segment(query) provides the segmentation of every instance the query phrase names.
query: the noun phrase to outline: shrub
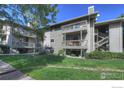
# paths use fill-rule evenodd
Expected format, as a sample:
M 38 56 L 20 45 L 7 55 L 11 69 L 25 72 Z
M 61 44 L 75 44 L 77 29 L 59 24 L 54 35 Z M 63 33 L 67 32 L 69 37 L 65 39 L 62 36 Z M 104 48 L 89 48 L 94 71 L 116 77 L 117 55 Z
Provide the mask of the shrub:
M 41 49 L 38 53 L 39 55 L 43 55 L 47 54 L 45 50 L 46 49 Z
M 64 50 L 63 49 L 58 51 L 58 55 L 62 55 L 63 57 L 64 53 Z
M 2 55 L 3 51 L 0 47 L 0 52 Z
M 124 59 L 124 53 L 118 53 L 108 52 L 94 51 L 95 52 L 88 53 L 86 54 L 86 58 L 93 59 Z

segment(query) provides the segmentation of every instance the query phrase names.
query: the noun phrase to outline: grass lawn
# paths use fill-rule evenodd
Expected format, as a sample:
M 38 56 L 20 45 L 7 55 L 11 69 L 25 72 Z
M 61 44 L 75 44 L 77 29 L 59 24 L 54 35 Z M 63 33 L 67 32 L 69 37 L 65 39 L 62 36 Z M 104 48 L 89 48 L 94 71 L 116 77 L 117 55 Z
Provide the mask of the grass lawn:
M 124 71 L 123 73 L 124 67 L 124 60 L 120 59 L 101 60 L 99 60 L 84 59 L 70 58 L 64 57 L 52 55 L 51 56 L 45 55 L 37 55 L 35 56 L 27 55 L 25 56 L 0 56 L 0 59 L 12 65 L 16 68 L 20 70 L 27 75 L 28 75 L 35 79 L 42 80 L 97 80 L 104 79 L 121 80 L 123 79 L 124 81 Z M 88 69 L 83 69 L 86 68 Z M 96 70 L 91 70 L 94 69 Z M 105 68 L 105 72 L 104 70 Z

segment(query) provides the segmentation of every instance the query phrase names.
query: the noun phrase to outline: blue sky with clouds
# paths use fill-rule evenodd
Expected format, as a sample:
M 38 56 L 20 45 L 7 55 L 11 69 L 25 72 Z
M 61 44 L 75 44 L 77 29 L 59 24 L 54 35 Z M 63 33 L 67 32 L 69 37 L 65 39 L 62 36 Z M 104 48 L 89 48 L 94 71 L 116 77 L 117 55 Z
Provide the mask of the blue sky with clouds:
M 85 15 L 87 12 L 89 6 L 94 5 L 92 4 L 59 4 L 58 7 L 59 11 L 57 15 L 57 22 L 60 22 L 65 20 L 68 19 L 76 17 L 83 15 Z M 94 7 L 95 7 L 95 11 L 99 11 L 100 16 L 99 16 L 97 21 L 101 21 L 117 18 L 120 14 L 124 13 L 124 4 L 118 4 L 120 5 L 115 4 L 117 5 L 110 4 L 104 5 L 106 4 L 95 4 Z

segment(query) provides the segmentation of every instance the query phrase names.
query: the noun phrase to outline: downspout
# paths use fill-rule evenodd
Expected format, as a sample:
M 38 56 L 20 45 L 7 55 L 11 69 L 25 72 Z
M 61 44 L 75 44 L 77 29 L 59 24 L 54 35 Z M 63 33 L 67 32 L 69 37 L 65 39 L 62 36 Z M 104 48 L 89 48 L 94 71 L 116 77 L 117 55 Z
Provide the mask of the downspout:
M 89 44 L 89 52 L 91 52 L 91 48 L 90 44 L 91 46 L 90 42 L 91 44 L 91 39 L 90 35 L 91 33 L 90 32 L 90 14 L 88 18 L 89 18 L 88 21 L 89 19 L 89 29 L 88 27 L 89 31 L 89 42 L 88 40 Z

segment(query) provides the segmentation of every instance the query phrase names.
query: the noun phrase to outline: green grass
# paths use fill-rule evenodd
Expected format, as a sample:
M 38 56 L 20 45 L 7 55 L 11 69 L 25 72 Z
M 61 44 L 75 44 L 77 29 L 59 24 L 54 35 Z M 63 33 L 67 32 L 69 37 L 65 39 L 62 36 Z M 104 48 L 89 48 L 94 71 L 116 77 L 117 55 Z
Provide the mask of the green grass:
M 53 80 L 75 80 L 86 79 L 84 80 L 91 79 L 100 79 L 100 75 L 99 74 L 101 73 L 96 72 L 94 73 L 90 71 L 84 71 L 72 69 L 68 69 L 56 68 L 45 68 L 41 69 L 35 70 L 28 74 L 30 75 L 30 76 L 34 78 L 40 80 L 41 79 L 50 80 L 48 79 Z
M 24 56 L 0 56 L 0 59 L 12 65 L 16 68 L 20 70 L 26 74 L 34 78 L 34 79 L 43 80 L 91 80 L 108 79 L 114 79 L 112 80 L 119 79 L 124 79 L 124 73 L 114 72 L 101 72 L 100 70 L 96 71 L 92 71 L 80 69 L 66 68 L 61 68 L 51 67 L 47 67 L 50 65 L 55 66 L 72 67 L 85 67 L 101 69 L 112 69 L 116 70 L 117 69 L 124 70 L 124 60 L 120 59 L 116 59 L 98 60 L 85 59 L 69 58 L 60 56 L 50 55 L 52 56 L 44 55 L 39 55 L 35 56 L 28 55 Z M 101 77 L 104 73 L 106 76 L 105 78 L 101 78 Z

